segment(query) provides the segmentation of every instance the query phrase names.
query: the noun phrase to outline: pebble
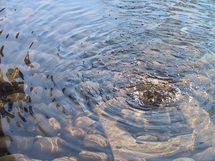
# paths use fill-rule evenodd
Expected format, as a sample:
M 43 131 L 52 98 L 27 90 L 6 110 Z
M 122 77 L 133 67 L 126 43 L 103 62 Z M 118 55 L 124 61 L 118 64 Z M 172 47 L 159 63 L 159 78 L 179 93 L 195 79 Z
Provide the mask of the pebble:
M 102 136 L 103 135 L 96 134 L 92 134 L 90 135 L 86 135 L 84 139 L 84 145 L 86 148 L 93 149 L 106 148 L 107 146 L 107 139 Z
M 63 92 L 59 90 L 56 90 L 56 89 L 52 91 L 52 96 L 57 99 L 58 98 L 62 97 L 63 96 Z
M 30 125 L 29 130 L 34 130 L 35 126 L 36 128 L 37 135 L 38 134 L 45 136 L 49 135 L 50 136 L 56 135 L 56 132 L 53 131 L 51 125 L 50 127 L 48 119 L 44 116 L 44 115 L 40 113 L 41 114 L 35 114 L 32 119 L 30 116 L 28 119 L 30 123 L 31 121 L 31 127 Z
M 92 119 L 86 116 L 82 116 L 84 117 L 79 117 L 75 120 L 76 126 L 77 126 L 84 129 L 88 129 L 91 125 L 95 123 L 96 122 Z
M 59 131 L 61 128 L 60 124 L 59 123 L 56 119 L 52 118 L 47 119 L 47 118 L 43 116 L 41 117 L 40 117 L 38 122 L 37 123 L 37 128 L 38 132 L 42 135 L 49 136 L 56 136 Z
M 137 139 L 149 141 L 157 141 L 158 140 L 156 136 L 146 135 L 140 135 L 142 136 L 138 136 Z
M 44 115 L 40 113 L 39 114 L 35 114 L 33 117 L 33 119 L 30 118 L 29 122 L 30 121 L 35 125 L 39 123 L 41 121 L 45 119 L 46 119 Z
M 29 131 L 31 133 L 35 131 L 36 129 L 35 125 L 29 125 L 29 127 L 28 125 L 26 129 L 28 133 Z M 27 120 L 28 120 L 28 119 L 27 118 Z
M 57 119 L 57 118 L 61 116 L 63 111 L 63 107 L 58 105 L 57 103 L 53 102 L 49 104 L 47 109 L 49 112 L 48 116 L 51 117 L 53 117 Z
M 66 143 L 64 140 L 58 137 L 37 137 L 37 139 L 33 145 L 33 149 L 39 154 L 40 152 L 50 154 L 55 155 L 63 153 L 67 150 Z
M 211 147 L 202 152 L 194 155 L 194 157 L 195 161 L 214 161 L 215 155 L 215 147 Z
M 61 135 L 68 141 L 73 142 L 81 138 L 85 138 L 84 137 L 86 134 L 86 132 L 82 129 L 78 127 L 70 126 L 66 126 L 66 128 L 65 126 L 61 132 Z
M 175 161 L 195 161 L 195 160 L 191 158 L 183 157 L 184 158 L 179 158 L 172 160 Z
M 134 159 L 130 159 L 127 161 L 147 161 L 143 158 L 135 158 Z
M 33 105 L 33 109 L 34 113 L 39 113 L 44 115 L 48 115 L 49 111 L 46 104 L 44 103 L 36 103 Z
M 49 124 L 52 128 L 53 130 L 57 132 L 60 131 L 61 127 L 61 126 L 58 121 L 54 118 L 53 117 L 48 119 Z
M 11 142 L 12 142 L 10 137 L 6 136 L 2 136 L 1 138 L 0 136 L 0 150 L 1 152 L 5 151 L 6 152 L 8 148 L 9 146 L 10 148 Z
M 57 158 L 51 161 L 77 161 L 77 159 L 73 157 L 63 157 L 61 158 Z
M 136 117 L 140 117 L 144 115 L 146 113 L 142 110 L 137 110 L 137 112 L 136 110 L 134 114 L 135 116 Z
M 93 152 L 83 151 L 79 153 L 79 158 L 80 156 L 81 161 L 107 161 L 108 159 L 107 155 L 105 153 L 97 152 Z
M 72 126 L 73 124 L 73 120 L 71 115 L 64 115 L 64 118 L 61 119 L 60 122 L 61 127 Z
M 144 124 L 148 125 L 149 124 L 149 120 L 145 119 L 147 118 L 141 117 L 136 117 L 135 120 L 135 122 L 140 124 Z
M 32 146 L 34 141 L 34 138 L 32 137 L 16 136 L 12 136 L 12 140 L 13 140 L 11 145 L 11 149 L 12 148 L 14 153 L 18 153 L 26 151 L 31 149 Z
M 11 154 L 13 155 L 8 155 L 1 157 L 0 156 L 0 161 L 31 161 L 31 159 L 26 156 L 22 154 Z M 34 161 L 36 161 L 35 159 Z

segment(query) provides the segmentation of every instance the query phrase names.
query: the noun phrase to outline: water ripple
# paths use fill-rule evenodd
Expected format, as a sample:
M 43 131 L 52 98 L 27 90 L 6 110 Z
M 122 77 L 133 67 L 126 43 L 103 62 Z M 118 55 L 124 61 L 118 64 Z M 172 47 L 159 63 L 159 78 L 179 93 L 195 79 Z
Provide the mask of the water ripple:
M 215 13 L 214 1 L 206 0 L 175 1 L 153 0 L 149 2 L 145 0 L 105 0 L 69 1 L 57 0 L 31 1 L 12 0 L 0 2 L 0 86 L 2 87 L 0 104 L 1 122 L 4 126 L 3 133 L 0 127 L 0 136 L 4 133 L 9 137 L 0 138 L 12 144 L 4 149 L 8 154 L 22 153 L 28 157 L 46 160 L 58 159 L 62 157 L 78 160 L 87 160 L 97 158 L 101 160 L 129 160 L 145 158 L 151 160 L 172 160 L 176 158 L 186 156 L 198 160 L 199 156 L 208 158 L 212 156 L 205 156 L 204 150 L 214 145 L 215 120 L 214 99 L 214 73 L 215 59 L 214 54 L 215 22 L 212 17 Z M 36 156 L 31 151 L 41 153 L 41 156 Z M 20 144 L 20 140 L 27 145 Z

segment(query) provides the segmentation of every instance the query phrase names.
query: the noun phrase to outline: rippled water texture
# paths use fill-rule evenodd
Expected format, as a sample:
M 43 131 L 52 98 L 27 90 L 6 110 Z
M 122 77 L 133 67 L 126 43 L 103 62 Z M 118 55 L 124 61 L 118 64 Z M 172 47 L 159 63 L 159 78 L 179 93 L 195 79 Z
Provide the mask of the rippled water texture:
M 215 80 L 215 0 L 209 0 L 118 0 L 0 0 L 0 7 L 0 160 L 36 160 L 93 161 L 97 160 L 106 161 L 139 161 L 143 160 L 152 161 L 170 161 L 179 159 L 190 161 L 213 160 L 215 155 Z

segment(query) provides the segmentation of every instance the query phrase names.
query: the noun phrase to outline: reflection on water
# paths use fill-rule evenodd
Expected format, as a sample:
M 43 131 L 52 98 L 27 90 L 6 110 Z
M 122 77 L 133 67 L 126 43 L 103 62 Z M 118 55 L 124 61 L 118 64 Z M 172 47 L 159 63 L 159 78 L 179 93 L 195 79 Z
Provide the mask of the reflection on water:
M 215 56 L 214 58 L 215 22 L 211 15 L 215 15 L 215 7 L 214 2 L 209 0 L 173 1 L 154 0 L 149 2 L 144 0 L 104 0 L 78 1 L 46 0 L 40 1 L 2 0 L 0 4 L 0 121 L 0 160 L 75 160 L 79 161 L 110 160 L 145 160 L 149 161 L 182 159 L 193 160 L 213 160 L 215 143 L 214 76 Z

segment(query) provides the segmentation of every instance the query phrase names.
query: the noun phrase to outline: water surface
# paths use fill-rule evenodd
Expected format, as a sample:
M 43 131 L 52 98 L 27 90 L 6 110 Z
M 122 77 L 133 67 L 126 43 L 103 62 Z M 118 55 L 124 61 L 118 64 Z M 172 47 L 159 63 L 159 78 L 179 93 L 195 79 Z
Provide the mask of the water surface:
M 215 125 L 214 95 L 215 89 L 214 83 L 215 49 L 215 2 L 211 0 L 175 0 L 153 0 L 149 2 L 144 0 L 81 0 L 77 1 L 47 0 L 30 1 L 24 0 L 2 0 L 0 4 L 0 96 L 1 130 L 0 128 L 1 156 L 6 160 L 13 158 L 30 158 L 40 160 L 52 160 L 61 158 L 75 160 L 148 160 L 172 160 L 185 157 L 196 160 L 208 160 L 213 159 Z

